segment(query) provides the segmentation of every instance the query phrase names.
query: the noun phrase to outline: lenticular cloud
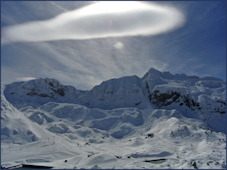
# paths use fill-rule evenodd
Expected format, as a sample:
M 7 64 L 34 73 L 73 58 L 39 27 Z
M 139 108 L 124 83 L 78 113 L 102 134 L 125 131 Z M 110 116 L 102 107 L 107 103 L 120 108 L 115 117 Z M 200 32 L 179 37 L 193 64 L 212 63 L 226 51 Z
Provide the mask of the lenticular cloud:
M 105 2 L 98 2 L 73 11 L 63 13 L 51 19 L 43 21 L 36 21 L 13 26 L 3 28 L 2 33 L 2 43 L 4 44 L 14 42 L 29 42 L 46 41 L 55 40 L 78 39 L 86 39 L 124 36 L 149 35 L 154 35 L 170 31 L 179 27 L 184 23 L 184 15 L 178 10 L 174 8 L 151 3 L 130 1 L 107 1 Z

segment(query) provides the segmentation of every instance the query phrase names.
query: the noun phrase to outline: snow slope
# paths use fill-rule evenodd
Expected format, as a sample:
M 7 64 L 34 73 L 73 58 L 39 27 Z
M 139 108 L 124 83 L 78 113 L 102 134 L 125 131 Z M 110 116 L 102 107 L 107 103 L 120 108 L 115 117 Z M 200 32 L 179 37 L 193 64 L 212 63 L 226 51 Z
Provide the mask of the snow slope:
M 38 79 L 26 82 L 18 82 L 2 87 L 1 100 L 1 110 L 2 165 L 7 166 L 20 163 L 29 163 L 47 165 L 62 169 L 85 168 L 89 169 L 112 168 L 150 169 L 157 168 L 183 168 L 192 169 L 203 168 L 214 169 L 226 168 L 226 117 L 226 85 L 222 80 L 214 78 L 199 78 L 195 76 L 175 75 L 167 72 L 163 73 L 151 68 L 142 78 L 131 76 L 106 81 L 86 92 L 77 90 L 73 87 L 60 84 L 57 80 L 49 79 Z

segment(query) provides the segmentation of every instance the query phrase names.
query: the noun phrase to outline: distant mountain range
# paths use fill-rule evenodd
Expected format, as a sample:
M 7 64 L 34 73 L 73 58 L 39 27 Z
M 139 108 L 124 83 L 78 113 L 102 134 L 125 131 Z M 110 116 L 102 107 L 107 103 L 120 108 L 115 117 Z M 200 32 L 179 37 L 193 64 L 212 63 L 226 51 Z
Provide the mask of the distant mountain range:
M 225 140 L 227 128 L 226 99 L 226 84 L 223 80 L 211 77 L 200 78 L 196 76 L 188 76 L 184 74 L 172 74 L 168 72 L 161 72 L 152 68 L 141 78 L 134 76 L 129 76 L 105 81 L 88 91 L 81 91 L 72 86 L 64 85 L 57 80 L 47 78 L 43 78 L 22 82 L 17 82 L 2 86 L 1 102 L 1 133 L 3 148 L 6 154 L 2 155 L 4 164 L 13 164 L 25 161 L 45 162 L 44 158 L 49 160 L 46 164 L 62 168 L 66 164 L 57 162 L 62 159 L 82 160 L 75 165 L 69 161 L 67 168 L 74 166 L 78 168 L 152 168 L 226 168 L 226 158 L 225 153 L 226 147 Z M 25 150 L 27 146 L 33 146 L 37 153 L 30 157 L 29 152 L 21 154 L 18 150 L 18 145 Z M 47 158 L 41 153 L 53 150 L 60 147 L 64 147 L 56 153 L 47 152 L 51 157 Z M 119 153 L 119 148 L 111 152 L 113 146 L 125 149 Z M 100 160 L 105 158 L 111 159 L 108 164 Z M 154 156 L 159 164 L 151 163 Z M 10 142 L 14 149 L 7 148 Z M 41 151 L 36 149 L 46 144 Z M 81 159 L 86 154 L 90 156 L 85 159 Z M 95 148 L 89 148 L 92 143 Z M 208 157 L 212 151 L 213 157 Z M 75 157 L 75 153 L 81 155 Z M 82 144 L 84 149 L 79 148 Z M 158 147 L 155 142 L 159 143 Z

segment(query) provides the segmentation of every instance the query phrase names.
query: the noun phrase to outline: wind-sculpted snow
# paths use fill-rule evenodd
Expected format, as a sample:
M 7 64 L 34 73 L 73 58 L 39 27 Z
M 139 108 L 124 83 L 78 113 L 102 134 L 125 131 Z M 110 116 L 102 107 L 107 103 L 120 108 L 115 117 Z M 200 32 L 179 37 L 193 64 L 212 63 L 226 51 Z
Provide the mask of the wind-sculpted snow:
M 77 90 L 73 87 L 60 84 L 57 80 L 49 79 L 39 79 L 2 86 L 1 122 L 2 152 L 2 163 L 6 166 L 18 163 L 32 163 L 48 165 L 60 169 L 100 168 L 135 169 L 195 169 L 220 169 L 226 168 L 226 133 L 226 108 L 226 86 L 224 81 L 210 77 L 202 78 L 180 74 L 174 75 L 168 72 L 163 73 L 151 68 L 142 78 L 131 76 L 106 81 L 86 92 Z
M 29 119 L 39 124 L 42 124 L 52 122 L 55 120 L 49 117 L 45 114 L 41 112 L 37 111 L 39 112 L 36 112 L 32 113 L 32 115 L 28 117 Z
M 128 109 L 122 108 L 124 109 L 108 110 L 92 109 L 76 104 L 67 104 L 61 103 L 57 104 L 49 103 L 37 108 L 40 113 L 48 111 L 49 119 L 54 119 L 55 122 L 46 122 L 46 124 L 50 123 L 49 124 L 47 129 L 52 132 L 54 131 L 57 133 L 64 133 L 73 132 L 81 134 L 81 128 L 85 125 L 93 129 L 97 129 L 107 131 L 111 131 L 111 135 L 117 138 L 121 138 L 129 134 L 137 126 L 141 126 L 144 122 L 144 118 L 143 120 L 142 112 L 137 109 Z M 72 123 L 67 123 L 64 121 L 69 121 Z M 25 110 L 24 112 L 29 112 L 29 110 Z M 59 123 L 57 125 L 56 122 L 57 119 Z M 35 122 L 40 123 L 35 120 Z
M 151 114 L 150 111 L 140 111 L 146 118 L 142 124 L 136 128 L 130 123 L 121 123 L 109 129 L 103 129 L 90 128 L 88 125 L 96 120 L 83 119 L 78 122 L 70 120 L 66 117 L 62 118 L 55 117 L 52 113 L 48 114 L 55 122 L 47 122 L 41 127 L 59 135 L 55 136 L 50 135 L 40 139 L 35 143 L 30 143 L 18 146 L 11 144 L 11 148 L 7 148 L 9 143 L 3 143 L 3 162 L 18 161 L 34 162 L 52 166 L 56 168 L 92 168 L 96 167 L 103 168 L 141 168 L 151 169 L 156 168 L 193 168 L 192 161 L 195 161 L 198 167 L 203 168 L 225 168 L 225 135 L 221 133 L 217 133 L 209 129 L 203 121 L 183 117 L 180 113 L 175 110 L 169 111 L 155 109 Z M 107 117 L 115 116 L 116 117 L 124 113 L 130 113 L 127 108 L 122 108 L 109 111 L 105 110 Z M 59 104 L 54 105 L 58 108 L 66 108 L 67 104 Z M 81 107 L 88 112 L 89 108 Z M 137 110 L 131 108 L 131 113 Z M 104 120 L 102 117 L 97 120 Z M 80 105 L 75 105 L 76 109 Z M 41 111 L 41 107 L 36 109 Z M 165 159 L 165 161 L 155 161 Z M 27 115 L 25 108 L 24 114 Z M 72 107 L 73 103 L 68 106 Z M 188 158 L 185 160 L 185 155 Z

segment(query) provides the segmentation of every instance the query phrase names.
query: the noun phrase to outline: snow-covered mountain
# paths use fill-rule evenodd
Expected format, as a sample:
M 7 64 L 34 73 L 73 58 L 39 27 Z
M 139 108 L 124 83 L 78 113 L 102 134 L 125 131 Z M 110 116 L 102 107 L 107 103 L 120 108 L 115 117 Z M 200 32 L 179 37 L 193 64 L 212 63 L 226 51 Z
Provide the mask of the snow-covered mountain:
M 135 76 L 127 76 L 129 77 L 124 77 L 117 79 L 113 79 L 106 81 L 103 82 L 99 85 L 94 87 L 94 88 L 78 98 L 78 102 L 88 107 L 93 108 L 109 109 L 127 107 L 147 108 L 150 104 L 145 95 L 142 87 L 141 80 L 139 77 Z
M 25 106 L 29 106 L 36 107 L 42 105 L 51 101 L 58 102 L 74 103 L 76 98 L 77 98 L 84 93 L 86 92 L 79 90 L 78 90 L 72 86 L 69 86 L 63 85 L 58 81 L 54 79 L 46 78 L 45 79 L 41 78 L 37 79 L 26 82 L 17 82 L 7 85 L 4 91 L 5 96 L 6 96 L 8 101 L 12 103 L 15 107 L 20 108 L 24 107 Z
M 2 162 L 6 165 L 23 162 L 52 165 L 57 168 L 179 168 L 226 168 L 226 162 L 226 107 L 226 83 L 220 79 L 209 77 L 202 78 L 180 74 L 173 75 L 168 72 L 161 72 L 151 68 L 142 78 L 135 76 L 129 76 L 105 81 L 88 91 L 82 91 L 70 86 L 63 85 L 58 81 L 50 78 L 33 80 L 25 82 L 18 82 L 2 86 L 1 124 L 2 142 Z M 32 155 L 30 149 L 38 153 Z M 63 160 L 67 159 L 67 163 Z

